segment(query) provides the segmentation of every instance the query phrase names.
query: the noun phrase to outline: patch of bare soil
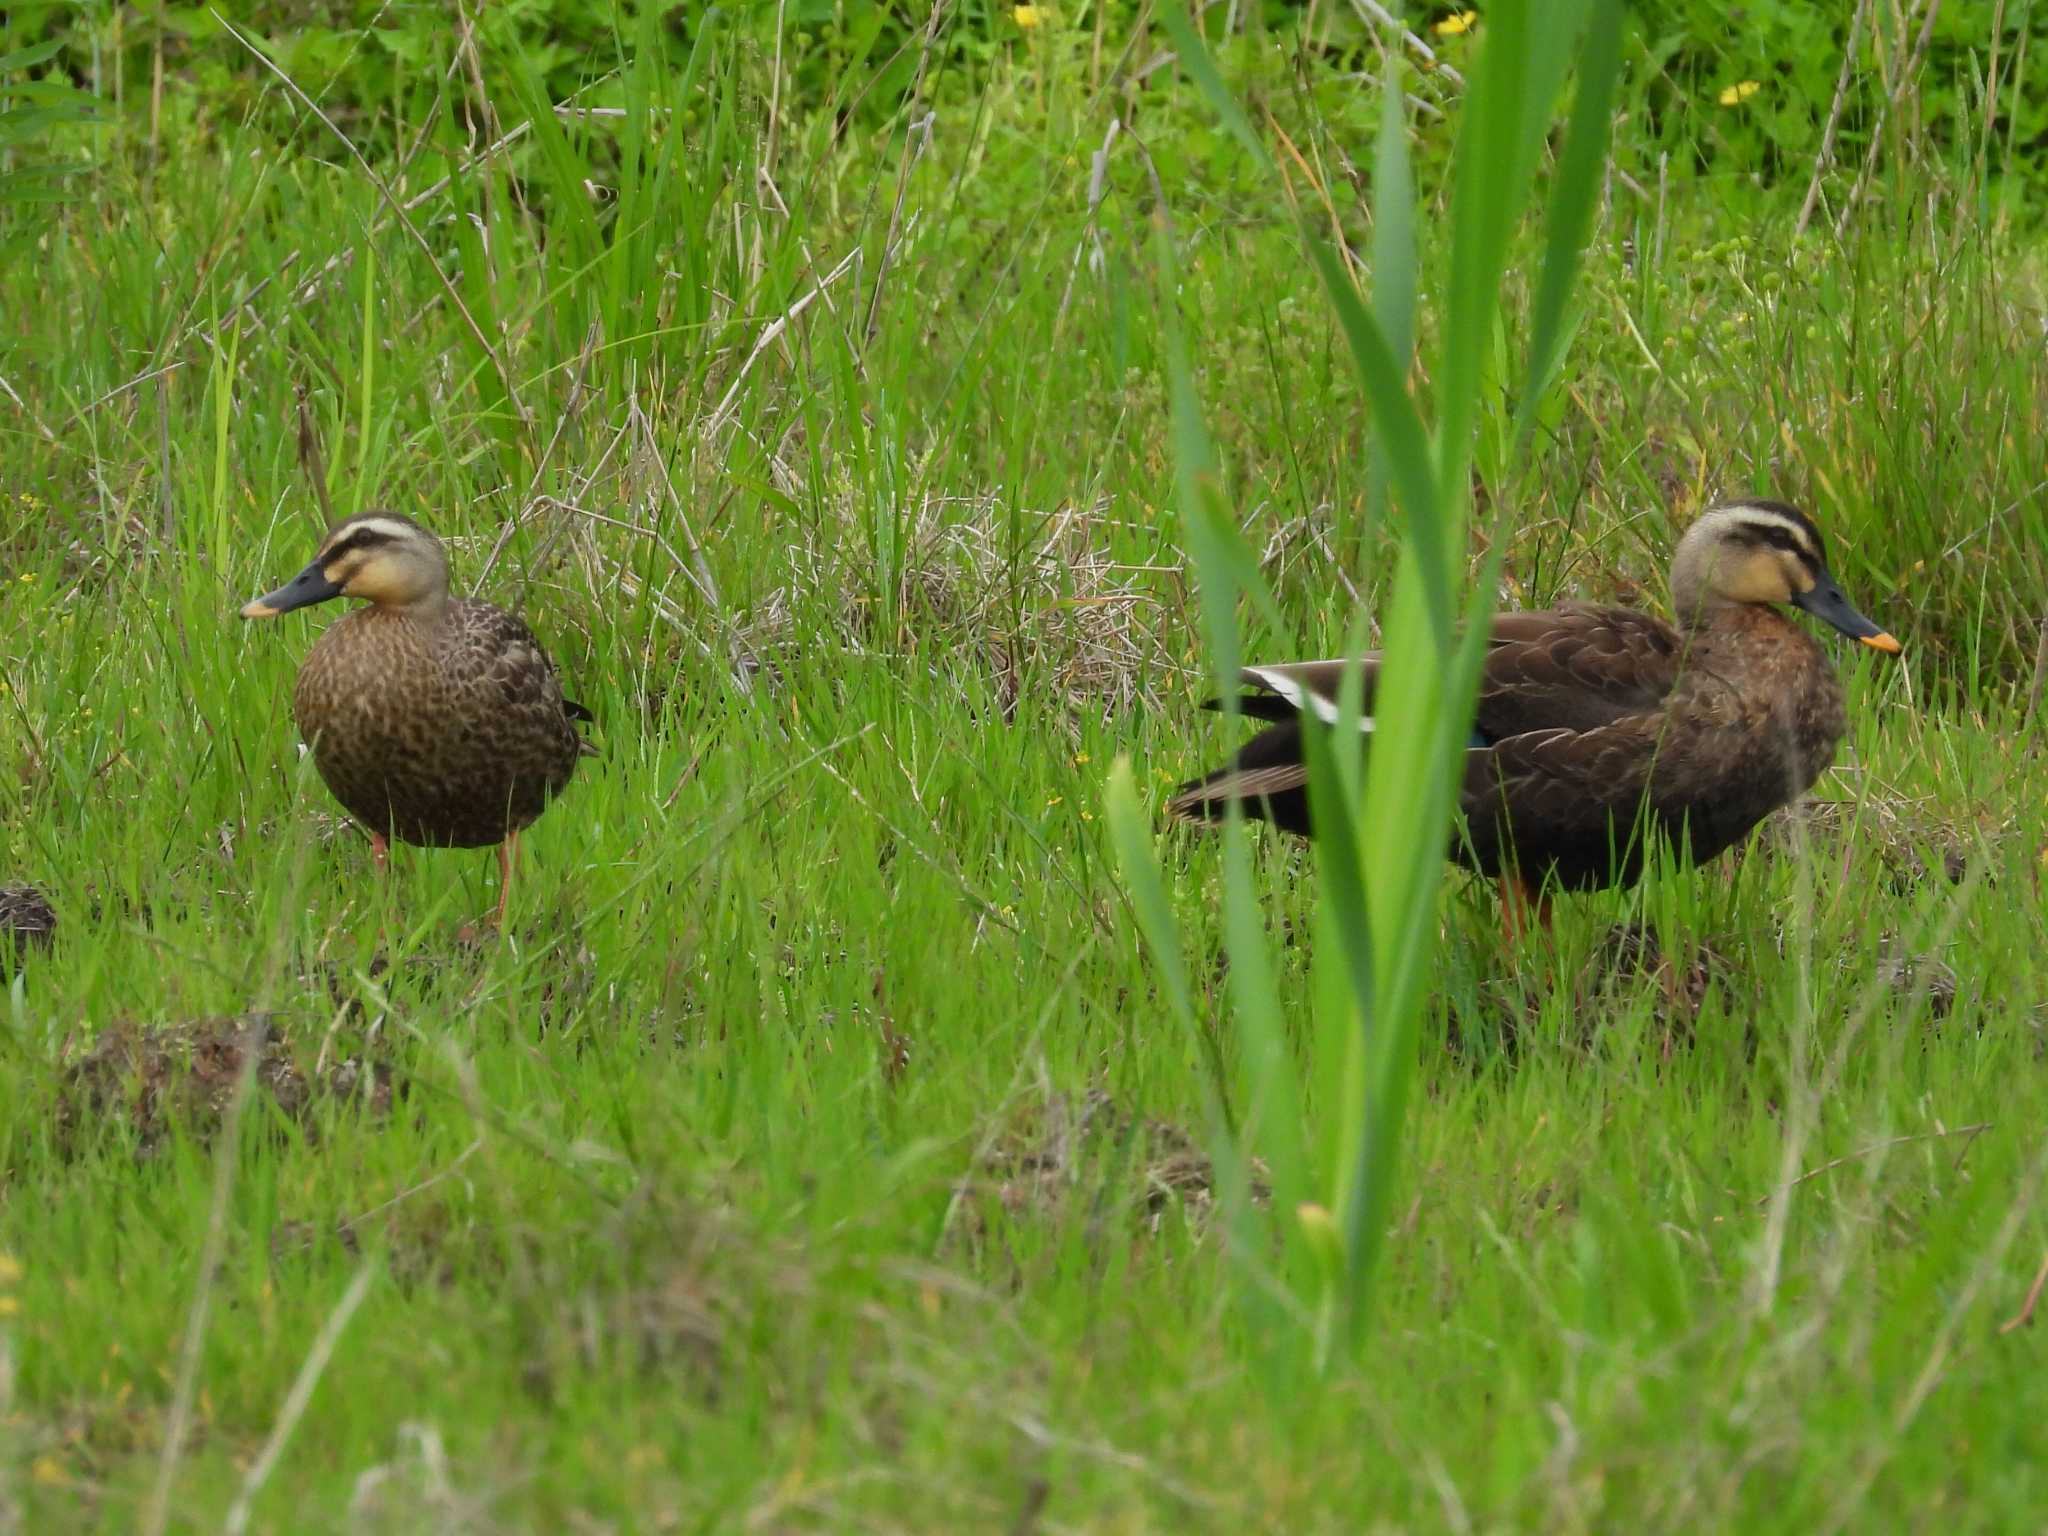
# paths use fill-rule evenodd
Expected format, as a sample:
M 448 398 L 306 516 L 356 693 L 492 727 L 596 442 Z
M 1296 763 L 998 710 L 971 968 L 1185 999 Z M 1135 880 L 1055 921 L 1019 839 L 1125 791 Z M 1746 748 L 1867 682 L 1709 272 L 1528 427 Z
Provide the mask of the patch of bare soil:
M 986 1236 L 985 1210 L 991 1200 L 1013 1218 L 1056 1223 L 1079 1217 L 1097 1230 L 1113 1219 L 1132 1222 L 1141 1232 L 1156 1233 L 1169 1212 L 1177 1208 L 1206 1218 L 1217 1196 L 1215 1168 L 1189 1132 L 1168 1122 L 1132 1115 L 1104 1091 L 1096 1088 L 1079 1097 L 1055 1093 L 1015 1111 L 987 1138 L 969 1173 L 955 1186 L 955 1206 L 972 1243 Z M 1250 1193 L 1258 1202 L 1269 1198 L 1268 1169 L 1254 1158 Z
M 31 946 L 48 949 L 54 941 L 56 915 L 47 898 L 33 886 L 25 884 L 0 884 L 0 946 L 10 946 L 16 967 L 24 963 Z
M 1906 999 L 1923 993 L 1930 1016 L 1937 1021 L 1951 1014 L 1957 997 L 1958 979 L 1953 967 L 1934 956 L 1913 954 L 1898 937 L 1886 936 L 1880 943 L 1877 976 L 1882 986 Z
M 506 942 L 516 942 L 530 954 L 549 957 L 537 970 L 543 978 L 536 994 L 537 1017 L 545 1028 L 564 1025 L 597 994 L 598 970 L 595 954 L 585 945 L 559 943 L 557 926 L 531 925 L 509 940 L 492 927 L 464 923 L 440 946 L 417 949 L 395 957 L 380 948 L 367 962 L 325 956 L 311 960 L 297 974 L 304 995 L 324 998 L 345 1022 L 376 1020 L 388 1004 L 400 1008 L 435 1000 L 445 1003 L 460 999 L 477 985 L 493 955 Z
M 1622 989 L 1648 979 L 1656 985 L 1656 1015 L 1663 1032 L 1663 1049 L 1691 1039 L 1698 1016 L 1712 991 L 1719 990 L 1725 1007 L 1733 1004 L 1738 994 L 1738 971 L 1731 961 L 1707 945 L 1696 943 L 1677 954 L 1668 954 L 1654 929 L 1645 923 L 1615 923 L 1589 957 L 1576 980 L 1580 1017 L 1592 1017 L 1601 1006 L 1612 1006 Z
M 395 1088 L 388 1063 L 320 1051 L 308 1063 L 280 1030 L 276 1015 L 250 1014 L 199 1019 L 154 1026 L 118 1019 L 75 1050 L 67 1049 L 58 1071 L 54 1115 L 59 1144 L 74 1153 L 111 1125 L 126 1125 L 133 1136 L 138 1160 L 155 1155 L 174 1128 L 204 1141 L 220 1127 L 246 1066 L 253 1071 L 252 1092 L 266 1094 L 285 1116 L 310 1129 L 319 1103 L 357 1101 L 373 1115 L 388 1113 Z
M 1555 975 L 1556 961 L 1504 974 L 1496 967 L 1482 973 L 1475 992 L 1451 1003 L 1447 1046 L 1453 1055 L 1482 1062 L 1501 1052 L 1512 1058 L 1528 1040 L 1542 1036 L 1545 1009 L 1563 1013 L 1571 1022 L 1563 1046 L 1590 1053 L 1603 1030 L 1626 1014 L 1638 996 L 1646 992 L 1651 1005 L 1646 1042 L 1663 1057 L 1692 1042 L 1698 1017 L 1709 997 L 1717 994 L 1724 1010 L 1733 1013 L 1744 1005 L 1740 972 L 1733 963 L 1704 943 L 1691 943 L 1681 952 L 1670 954 L 1649 924 L 1617 923 L 1599 940 L 1575 973 Z M 1559 1010 L 1551 998 L 1557 990 L 1569 993 L 1569 1007 Z

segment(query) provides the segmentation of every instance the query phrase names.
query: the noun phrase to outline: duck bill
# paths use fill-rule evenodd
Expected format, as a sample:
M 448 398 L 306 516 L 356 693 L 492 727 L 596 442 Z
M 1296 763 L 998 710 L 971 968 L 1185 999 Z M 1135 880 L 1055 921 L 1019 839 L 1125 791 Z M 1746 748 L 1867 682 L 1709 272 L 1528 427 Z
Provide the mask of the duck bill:
M 1822 620 L 1841 633 L 1877 650 L 1890 654 L 1898 654 L 1902 648 L 1899 641 L 1853 607 L 1829 574 L 1824 569 L 1819 580 L 1811 590 L 1793 597 L 1794 605 Z
M 326 576 L 319 562 L 315 561 L 284 586 L 244 605 L 240 612 L 245 619 L 271 618 L 301 608 L 329 600 L 342 594 L 342 588 Z

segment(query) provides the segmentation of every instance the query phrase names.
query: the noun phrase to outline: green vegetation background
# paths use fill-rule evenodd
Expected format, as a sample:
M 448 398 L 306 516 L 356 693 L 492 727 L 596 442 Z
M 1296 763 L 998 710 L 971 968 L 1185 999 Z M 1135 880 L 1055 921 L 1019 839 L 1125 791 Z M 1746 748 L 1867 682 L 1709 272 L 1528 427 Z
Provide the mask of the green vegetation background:
M 1565 363 L 1528 462 L 1507 451 L 1508 334 L 1474 466 L 1480 507 L 1511 506 L 1505 604 L 1594 595 L 1656 604 L 1674 530 L 1717 494 L 1777 493 L 1817 511 L 1851 596 L 1907 643 L 1900 664 L 1842 654 L 1855 723 L 1835 773 L 1741 860 L 1568 906 L 1554 946 L 1502 947 L 1485 893 L 1454 881 L 1375 1334 L 1360 1371 L 1287 1390 L 1257 1370 L 1211 1203 L 1202 1064 L 1164 1005 L 1102 841 L 1101 781 L 1119 753 L 1159 789 L 1215 756 L 1161 380 L 1163 304 L 1183 322 L 1229 485 L 1279 608 L 1242 617 L 1253 652 L 1327 654 L 1387 575 L 1357 392 L 1292 223 L 1300 207 L 1364 252 L 1382 48 L 1410 53 L 1417 182 L 1436 196 L 1482 14 L 1416 12 L 1406 41 L 1355 5 L 1211 5 L 1208 35 L 1287 178 L 1262 180 L 1137 5 L 793 4 L 248 8 L 9 6 L 0 33 L 0 875 L 49 892 L 55 945 L 0 953 L 5 1035 L 0 1498 L 24 1529 L 1002 1529 L 2015 1529 L 2048 1505 L 2048 1377 L 2019 1314 L 2048 1244 L 2042 652 L 2048 588 L 2042 227 L 2048 13 L 2040 4 L 1658 6 L 1631 16 L 1613 163 Z M 526 611 L 599 721 L 604 752 L 533 832 L 505 943 L 468 931 L 495 898 L 487 856 L 408 853 L 385 884 L 297 756 L 286 705 L 295 661 L 329 612 L 258 629 L 233 611 L 303 563 L 324 524 L 305 441 L 337 512 L 395 505 L 450 536 L 459 580 Z M 1174 832 L 1159 843 L 1203 1005 L 1222 1014 L 1217 840 Z M 1309 932 L 1314 876 L 1299 849 L 1251 832 L 1275 940 Z M 246 1110 L 232 1109 L 234 1021 L 263 1013 L 274 1036 Z M 1612 925 L 1649 920 L 1673 958 L 1672 981 L 1616 963 Z M 1283 942 L 1277 985 L 1288 1017 L 1307 1014 L 1305 944 Z M 1162 293 L 1151 244 L 1165 215 L 1181 281 Z

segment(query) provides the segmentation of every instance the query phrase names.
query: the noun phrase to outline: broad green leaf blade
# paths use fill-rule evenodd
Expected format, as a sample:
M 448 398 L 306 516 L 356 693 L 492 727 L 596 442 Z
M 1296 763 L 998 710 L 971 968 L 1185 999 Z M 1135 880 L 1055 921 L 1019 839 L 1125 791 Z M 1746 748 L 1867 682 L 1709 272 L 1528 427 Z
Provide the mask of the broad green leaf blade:
M 1459 642 L 1448 657 L 1424 644 L 1424 617 L 1414 583 L 1399 579 L 1375 710 L 1375 747 L 1370 761 L 1365 836 L 1375 856 L 1366 864 L 1365 896 L 1371 925 L 1374 1003 L 1366 1018 L 1366 1109 L 1362 1131 L 1347 1142 L 1357 1159 L 1342 1170 L 1338 1217 L 1345 1239 L 1353 1339 L 1362 1332 L 1399 1166 L 1400 1134 L 1417 1059 L 1425 987 L 1437 937 L 1437 914 L 1479 670 L 1486 648 L 1493 582 L 1481 581 L 1473 590 Z M 1427 672 L 1418 664 L 1426 656 L 1435 663 Z
M 1205 634 L 1228 713 L 1235 718 L 1236 679 L 1242 661 L 1235 606 L 1239 593 L 1248 596 L 1275 633 L 1286 628 L 1269 589 L 1224 500 L 1213 447 L 1203 421 L 1178 310 L 1178 262 L 1168 227 L 1161 221 L 1155 243 L 1162 280 L 1160 311 L 1168 379 L 1177 499 L 1190 552 L 1196 566 Z
M 1525 440 L 1533 428 L 1540 401 L 1563 354 L 1566 308 L 1598 204 L 1602 172 L 1607 160 L 1612 128 L 1613 100 L 1620 72 L 1623 21 L 1620 0 L 1595 0 L 1581 51 L 1580 73 L 1568 133 L 1552 187 L 1547 215 L 1544 263 L 1531 310 L 1526 379 L 1518 412 L 1518 435 Z
M 1340 320 L 1372 412 L 1377 439 L 1385 445 L 1394 486 L 1411 518 L 1410 531 L 1433 547 L 1426 569 L 1439 573 L 1445 568 L 1442 552 L 1434 548 L 1437 520 L 1434 516 L 1436 475 L 1428 457 L 1428 439 L 1406 387 L 1406 357 L 1398 354 L 1359 298 L 1346 267 L 1325 241 L 1304 222 L 1301 234 Z M 1161 14 L 1185 69 L 1211 101 L 1225 125 L 1270 176 L 1279 177 L 1272 158 L 1221 79 L 1207 51 L 1182 9 L 1170 6 Z M 1448 583 L 1433 582 L 1427 595 L 1442 632 L 1449 631 Z
M 1418 277 L 1413 182 L 1407 144 L 1405 70 L 1400 54 L 1390 51 L 1382 92 L 1382 111 L 1375 152 L 1373 184 L 1372 307 L 1389 349 L 1405 372 L 1413 351 Z
M 1128 757 L 1119 756 L 1111 771 L 1105 791 L 1105 818 L 1123 877 L 1124 888 L 1141 933 L 1151 951 L 1168 1005 L 1205 1057 L 1215 1092 L 1227 1104 L 1228 1085 L 1223 1062 L 1212 1034 L 1201 1027 L 1192 1001 L 1183 953 L 1151 844 L 1150 823 L 1139 796 Z
M 1342 327 L 1372 413 L 1375 439 L 1385 450 L 1393 484 L 1407 516 L 1406 531 L 1429 551 L 1424 569 L 1435 574 L 1424 592 L 1438 630 L 1449 634 L 1449 561 L 1438 537 L 1437 485 L 1430 459 L 1428 434 L 1406 388 L 1406 369 L 1360 299 L 1342 263 L 1325 242 L 1304 229 L 1304 238 Z
M 1373 177 L 1374 220 L 1371 277 L 1372 309 L 1402 377 L 1406 376 L 1413 358 L 1418 269 L 1415 245 L 1414 189 L 1407 142 L 1405 71 L 1399 51 L 1390 49 L 1383 83 L 1381 120 L 1376 143 Z M 1375 434 L 1371 445 L 1367 504 L 1368 528 L 1385 516 L 1392 466 L 1385 441 Z
M 49 41 L 0 55 L 0 74 L 34 66 L 55 56 L 64 46 L 63 39 L 54 39 Z
M 1303 730 L 1303 745 L 1309 768 L 1311 801 L 1317 829 L 1315 847 L 1322 884 L 1321 899 L 1334 918 L 1338 931 L 1347 937 L 1339 962 L 1361 1009 L 1369 1008 L 1373 997 L 1371 933 L 1361 857 L 1361 844 L 1350 791 L 1337 761 L 1336 741 L 1331 730 L 1312 728 Z
M 1276 1210 L 1289 1212 L 1312 1194 L 1299 1079 L 1288 1031 L 1279 1006 L 1279 990 L 1251 871 L 1247 839 L 1232 835 L 1224 842 L 1225 928 L 1229 966 L 1227 982 L 1237 1025 L 1242 1137 L 1239 1162 L 1253 1149 L 1262 1149 L 1268 1162 Z
M 1589 0 L 1541 0 L 1540 9 L 1534 13 L 1526 54 L 1518 162 L 1515 169 L 1515 179 L 1524 183 L 1534 176 L 1548 138 L 1555 103 L 1567 77 L 1574 49 L 1579 43 Z
M 1462 525 L 1473 420 L 1479 405 L 1484 354 L 1490 339 L 1507 248 L 1528 189 L 1522 167 L 1531 160 L 1520 143 L 1526 87 L 1528 36 L 1526 0 L 1498 0 L 1487 9 L 1485 32 L 1476 69 L 1464 103 L 1457 144 L 1448 291 L 1437 380 L 1436 418 L 1439 480 L 1446 517 Z

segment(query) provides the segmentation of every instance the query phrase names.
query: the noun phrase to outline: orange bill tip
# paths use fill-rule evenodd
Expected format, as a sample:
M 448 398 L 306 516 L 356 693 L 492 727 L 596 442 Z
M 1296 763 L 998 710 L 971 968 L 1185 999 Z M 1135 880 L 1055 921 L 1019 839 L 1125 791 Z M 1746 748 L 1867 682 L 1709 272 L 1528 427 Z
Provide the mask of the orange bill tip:
M 1888 632 L 1879 632 L 1877 634 L 1861 637 L 1861 643 L 1888 654 L 1900 654 L 1902 650 L 1901 643 Z
M 272 618 L 280 616 L 281 610 L 268 605 L 261 600 L 253 600 L 243 606 L 239 613 L 246 619 Z

